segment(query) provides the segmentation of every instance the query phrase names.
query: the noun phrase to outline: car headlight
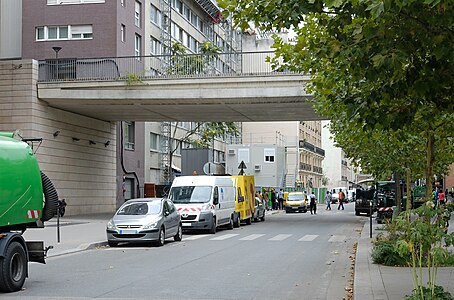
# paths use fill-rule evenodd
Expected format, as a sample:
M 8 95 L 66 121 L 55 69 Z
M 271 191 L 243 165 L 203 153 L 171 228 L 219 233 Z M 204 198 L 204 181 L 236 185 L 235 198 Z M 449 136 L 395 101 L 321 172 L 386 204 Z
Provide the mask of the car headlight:
M 115 229 L 115 225 L 112 219 L 108 221 L 107 225 L 107 229 Z
M 144 226 L 143 229 L 150 229 L 155 228 L 157 227 L 157 223 L 159 222 L 156 221 L 151 223 L 150 223 Z

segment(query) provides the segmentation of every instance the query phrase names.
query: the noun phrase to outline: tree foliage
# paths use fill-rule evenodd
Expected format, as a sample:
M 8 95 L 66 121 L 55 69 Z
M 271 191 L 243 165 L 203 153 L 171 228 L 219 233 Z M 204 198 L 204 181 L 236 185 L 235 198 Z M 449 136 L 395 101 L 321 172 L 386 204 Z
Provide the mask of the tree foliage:
M 423 173 L 427 179 L 429 187 L 435 170 L 439 169 L 438 165 L 454 161 L 452 152 L 453 134 L 454 95 L 453 91 L 454 73 L 454 4 L 451 0 L 409 0 L 403 1 L 381 0 L 285 0 L 222 0 L 220 4 L 242 29 L 251 26 L 270 31 L 292 30 L 296 33 L 295 43 L 286 43 L 279 37 L 275 36 L 276 57 L 270 61 L 275 68 L 304 72 L 311 75 L 311 83 L 307 89 L 314 94 L 314 104 L 317 111 L 332 121 L 336 141 L 352 157 L 377 174 L 380 169 L 388 171 L 411 164 L 418 174 Z M 423 159 L 425 163 L 422 173 L 420 163 Z

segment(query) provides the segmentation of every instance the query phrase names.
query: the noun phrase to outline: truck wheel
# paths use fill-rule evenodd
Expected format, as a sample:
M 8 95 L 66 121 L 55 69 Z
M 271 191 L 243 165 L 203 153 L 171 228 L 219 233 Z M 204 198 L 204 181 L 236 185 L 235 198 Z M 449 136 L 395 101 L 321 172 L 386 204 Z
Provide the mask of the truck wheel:
M 216 219 L 214 216 L 212 219 L 212 225 L 209 231 L 210 234 L 215 234 L 216 232 Z
M 227 226 L 227 229 L 232 230 L 234 227 L 233 215 L 232 215 L 229 222 Z
M 253 219 L 252 215 L 250 218 L 246 219 L 246 223 L 247 225 L 251 225 L 252 223 L 252 217 Z
M 235 228 L 239 228 L 241 225 L 240 215 L 239 214 L 235 214 L 234 226 Z
M 0 259 L 0 291 L 5 292 L 12 292 L 19 291 L 22 287 L 25 281 L 26 276 L 27 272 L 27 260 L 25 251 L 23 247 L 20 243 L 16 242 L 11 242 L 7 250 L 4 258 Z
M 359 211 L 355 211 L 355 215 L 358 216 L 360 215 L 360 212 Z
M 42 172 L 41 173 L 42 182 L 45 201 L 45 202 L 41 219 L 44 222 L 49 220 L 55 216 L 57 212 L 58 206 L 58 195 L 56 190 L 53 184 L 49 178 Z

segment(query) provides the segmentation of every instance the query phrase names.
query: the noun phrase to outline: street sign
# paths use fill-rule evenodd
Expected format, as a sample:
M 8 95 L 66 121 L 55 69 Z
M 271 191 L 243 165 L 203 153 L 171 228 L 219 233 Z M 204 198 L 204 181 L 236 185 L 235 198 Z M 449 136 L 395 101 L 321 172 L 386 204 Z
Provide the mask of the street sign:
M 238 169 L 240 169 L 240 171 L 238 175 L 244 175 L 244 169 L 247 169 L 246 165 L 243 160 L 242 162 L 241 160 L 240 166 L 239 164 Z
M 204 164 L 203 168 L 203 172 L 207 175 L 211 175 L 215 173 L 216 171 L 216 164 L 215 164 L 212 162 L 208 162 Z

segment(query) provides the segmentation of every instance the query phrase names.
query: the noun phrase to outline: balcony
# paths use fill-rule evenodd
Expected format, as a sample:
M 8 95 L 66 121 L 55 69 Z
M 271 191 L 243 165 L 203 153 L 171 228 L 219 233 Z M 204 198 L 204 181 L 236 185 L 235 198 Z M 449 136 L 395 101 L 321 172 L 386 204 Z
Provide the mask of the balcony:
M 313 166 L 313 170 L 314 172 L 319 174 L 323 174 L 323 169 L 321 167 Z
M 304 163 L 300 163 L 300 170 L 307 171 L 311 172 L 312 170 L 312 166 L 309 164 Z
M 300 140 L 299 143 L 299 148 L 302 148 L 307 150 L 311 152 L 319 155 L 324 157 L 325 155 L 325 150 L 322 149 L 306 141 L 302 140 Z

